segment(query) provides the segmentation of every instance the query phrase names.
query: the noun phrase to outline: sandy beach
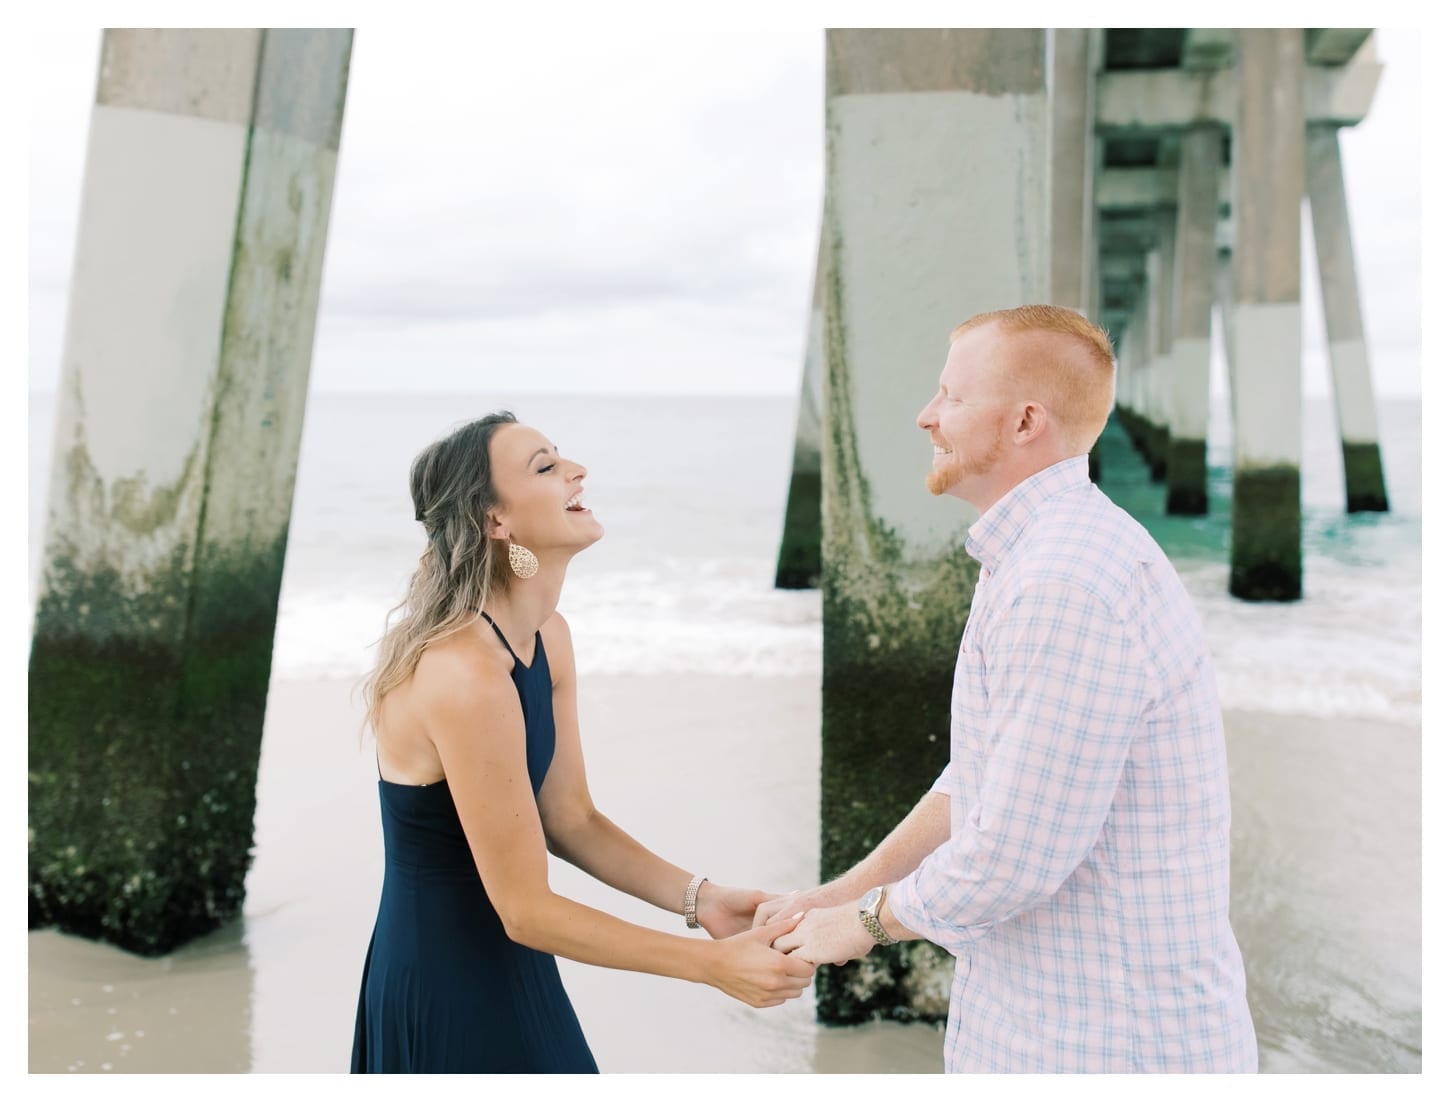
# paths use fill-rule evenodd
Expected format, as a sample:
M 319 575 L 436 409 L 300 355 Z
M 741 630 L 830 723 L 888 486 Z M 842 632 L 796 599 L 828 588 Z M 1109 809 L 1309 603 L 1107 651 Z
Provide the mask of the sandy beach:
M 1365 719 L 1325 718 L 1236 711 L 1225 714 L 1234 814 L 1232 921 L 1244 958 L 1250 1004 L 1259 1040 L 1261 1072 L 1421 1071 L 1421 973 L 1421 730 L 1418 726 Z
M 48 930 L 30 933 L 29 1067 L 32 1072 L 182 1071 L 339 1072 L 347 1069 L 360 970 L 381 884 L 382 852 L 371 749 L 359 742 L 350 682 L 276 680 L 272 686 L 259 782 L 255 860 L 243 919 L 163 959 L 148 960 Z M 1226 717 L 1235 806 L 1234 924 L 1244 952 L 1264 1071 L 1412 1071 L 1420 1069 L 1419 891 L 1420 871 L 1419 730 L 1394 723 L 1231 712 Z M 679 675 L 582 677 L 580 707 L 591 786 L 600 809 L 665 855 L 722 881 L 786 890 L 814 884 L 817 858 L 819 679 Z M 888 1023 L 844 1030 L 817 1025 L 810 996 L 771 1010 L 755 1011 L 704 986 L 560 961 L 564 979 L 602 1070 L 609 1072 L 940 1072 L 941 1029 Z M 681 922 L 554 862 L 555 889 L 640 923 L 675 931 Z M 1379 823 L 1373 835 L 1359 827 L 1369 814 Z
M 371 748 L 357 739 L 357 711 L 348 681 L 276 681 L 272 685 L 259 779 L 255 858 L 243 919 L 163 959 L 149 960 L 48 930 L 30 933 L 30 1068 L 31 1072 L 163 1071 L 341 1072 L 347 1069 L 361 966 L 382 882 L 382 849 Z M 814 884 L 818 850 L 818 679 L 670 676 L 581 678 L 580 708 L 591 787 L 598 807 L 669 858 L 725 882 L 785 890 Z M 601 1068 L 607 1072 L 933 1072 L 942 1070 L 940 1029 L 887 1023 L 845 1031 L 817 1026 L 810 996 L 759 1012 L 704 986 L 561 961 L 561 972 Z M 616 892 L 550 858 L 555 889 L 639 923 L 684 933 L 681 920 Z

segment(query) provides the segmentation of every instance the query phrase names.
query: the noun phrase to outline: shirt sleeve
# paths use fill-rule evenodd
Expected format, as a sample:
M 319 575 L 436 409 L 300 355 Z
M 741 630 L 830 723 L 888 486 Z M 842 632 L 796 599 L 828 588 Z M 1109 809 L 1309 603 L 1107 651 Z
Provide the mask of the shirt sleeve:
M 1142 729 L 1151 700 L 1151 678 L 1143 648 L 1100 598 L 1069 582 L 1032 583 L 999 616 L 983 641 L 987 695 L 991 703 L 978 803 L 968 809 L 953 836 L 889 892 L 891 911 L 908 928 L 959 956 L 993 924 L 1048 900 L 1086 857 L 1098 840 L 1119 785 L 1131 743 Z
M 929 790 L 932 793 L 951 794 L 952 786 L 952 765 L 949 761 Z

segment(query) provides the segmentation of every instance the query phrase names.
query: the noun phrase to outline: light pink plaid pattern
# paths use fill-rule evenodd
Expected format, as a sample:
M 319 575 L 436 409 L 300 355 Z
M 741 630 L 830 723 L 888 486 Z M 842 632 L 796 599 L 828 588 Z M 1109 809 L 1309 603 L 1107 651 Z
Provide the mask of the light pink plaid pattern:
M 952 700 L 951 762 L 933 788 L 951 796 L 952 838 L 890 891 L 891 908 L 904 924 L 957 956 L 945 1048 L 946 1070 L 996 1072 L 1255 1071 L 1258 1051 L 1247 1004 L 1242 958 L 1229 924 L 1229 790 L 1220 705 L 1202 625 L 1171 564 L 1145 530 L 1089 482 L 1084 456 L 1048 468 L 1014 488 L 971 527 L 966 547 L 984 566 L 959 653 Z

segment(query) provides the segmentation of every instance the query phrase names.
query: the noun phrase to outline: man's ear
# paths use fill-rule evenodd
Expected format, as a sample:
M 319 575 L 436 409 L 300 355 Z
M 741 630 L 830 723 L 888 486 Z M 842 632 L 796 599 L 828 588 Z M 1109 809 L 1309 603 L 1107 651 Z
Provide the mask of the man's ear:
M 1026 444 L 1037 438 L 1047 429 L 1047 418 L 1045 408 L 1035 402 L 1028 402 L 1022 407 L 1015 433 L 1020 443 Z

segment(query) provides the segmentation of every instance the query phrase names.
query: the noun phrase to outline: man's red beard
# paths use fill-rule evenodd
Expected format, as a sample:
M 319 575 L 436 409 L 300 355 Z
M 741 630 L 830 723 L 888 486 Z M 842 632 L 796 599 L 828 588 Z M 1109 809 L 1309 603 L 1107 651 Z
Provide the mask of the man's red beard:
M 925 481 L 929 492 L 936 496 L 946 493 L 967 477 L 978 476 L 988 473 L 996 464 L 1001 455 L 1003 444 L 1002 426 L 1000 422 L 995 428 L 993 443 L 986 454 L 975 460 L 953 461 L 944 466 L 935 466 L 927 473 Z

